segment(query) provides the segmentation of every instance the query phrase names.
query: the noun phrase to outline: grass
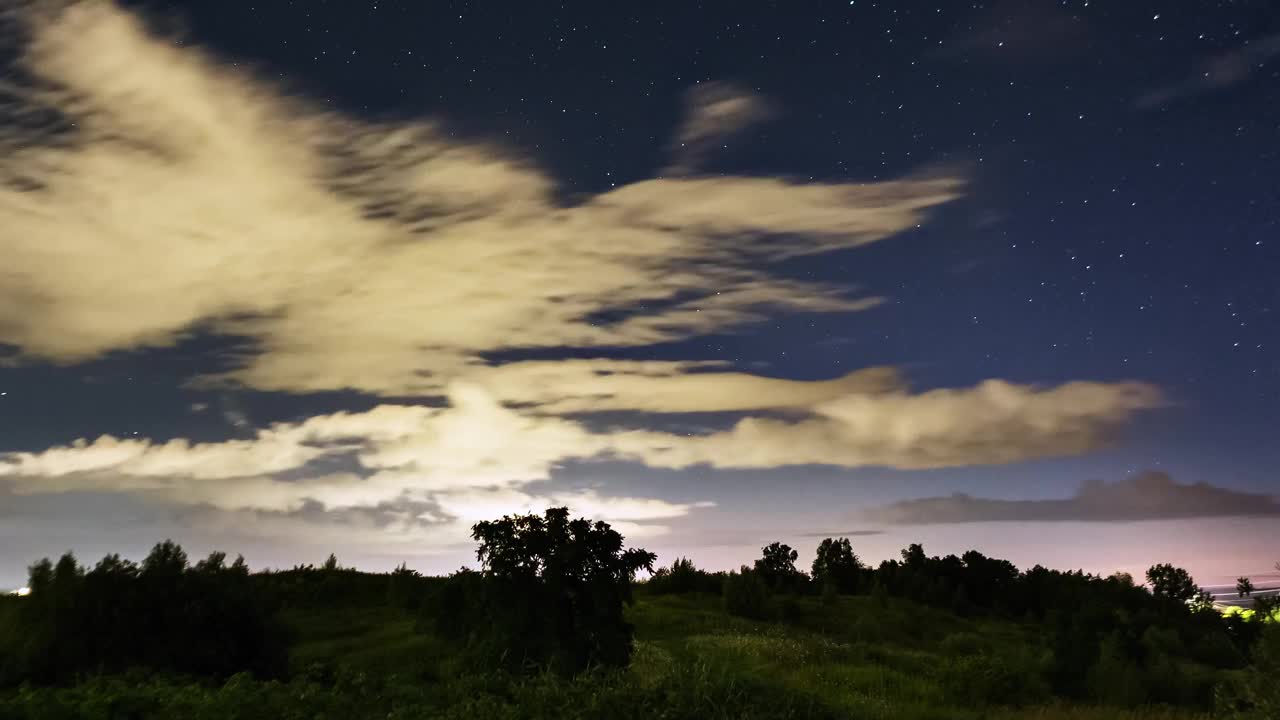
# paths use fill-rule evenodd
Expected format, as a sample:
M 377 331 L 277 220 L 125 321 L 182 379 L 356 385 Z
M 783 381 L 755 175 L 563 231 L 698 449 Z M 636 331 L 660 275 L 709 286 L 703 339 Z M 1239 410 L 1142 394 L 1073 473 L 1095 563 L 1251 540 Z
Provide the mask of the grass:
M 547 675 L 521 679 L 462 667 L 449 647 L 429 634 L 415 633 L 416 617 L 380 603 L 297 607 L 285 612 L 297 640 L 291 655 L 292 680 L 286 683 L 259 682 L 241 675 L 218 687 L 161 678 L 98 678 L 71 688 L 22 690 L 0 699 L 0 720 L 114 720 L 118 718 L 171 717 L 187 720 L 253 718 L 551 718 L 784 719 L 819 718 L 914 719 L 1182 720 L 1208 716 L 1160 707 L 1132 709 L 1065 705 L 1050 698 L 1038 676 L 1044 646 L 1036 626 L 990 619 L 966 618 L 903 601 L 883 602 L 870 597 L 841 597 L 830 603 L 807 597 L 793 604 L 787 622 L 753 622 L 726 615 L 717 595 L 648 596 L 643 593 L 628 615 L 636 627 L 636 650 L 631 667 L 622 672 L 590 674 L 569 680 Z
M 995 718 L 1180 720 L 1201 717 L 1195 713 L 1159 708 L 1132 710 L 1068 706 L 1053 702 L 1035 673 L 1043 659 L 1043 644 L 1036 627 L 998 620 L 965 618 L 900 600 L 884 604 L 870 597 L 841 597 L 831 604 L 801 598 L 787 623 L 748 621 L 725 614 L 718 596 L 693 594 L 674 596 L 641 596 L 628 615 L 636 627 L 636 652 L 631 667 L 620 675 L 565 681 L 549 678 L 473 686 L 475 708 L 495 716 L 530 717 L 551 697 L 574 698 L 583 708 L 625 699 L 631 711 L 660 700 L 670 712 L 651 717 L 700 717 Z M 349 670 L 430 677 L 441 687 L 461 682 L 466 673 L 454 665 L 448 646 L 411 631 L 414 619 L 394 609 L 380 608 L 339 616 L 316 610 L 292 616 L 299 633 L 293 664 L 329 663 Z M 752 703 L 772 706 L 777 715 L 751 714 Z M 669 714 L 697 709 L 698 715 Z

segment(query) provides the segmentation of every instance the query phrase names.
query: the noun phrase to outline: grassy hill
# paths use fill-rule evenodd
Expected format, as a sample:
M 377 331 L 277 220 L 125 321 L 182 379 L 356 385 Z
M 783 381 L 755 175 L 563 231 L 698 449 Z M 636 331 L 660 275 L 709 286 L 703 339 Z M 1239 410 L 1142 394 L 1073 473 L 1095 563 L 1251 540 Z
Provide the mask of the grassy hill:
M 1038 670 L 1045 652 L 1039 626 L 989 618 L 967 618 L 904 600 L 871 597 L 796 598 L 786 604 L 783 620 L 757 623 L 727 615 L 718 596 L 707 594 L 655 596 L 642 591 L 627 616 L 636 626 L 637 653 L 628 670 L 563 679 L 547 675 L 521 679 L 466 666 L 444 642 L 422 629 L 415 614 L 392 606 L 376 593 L 344 598 L 298 595 L 284 610 L 294 634 L 288 682 L 261 682 L 240 674 L 220 686 L 139 675 L 96 679 L 69 688 L 21 689 L 0 700 L 0 719 L 180 717 L 186 720 L 242 718 L 791 718 L 1127 718 L 1164 719 L 1208 717 L 1183 710 L 1153 707 L 1130 710 L 1104 706 L 1068 706 L 1051 698 Z
M 636 626 L 637 653 L 629 670 L 563 681 L 549 676 L 520 681 L 488 679 L 456 664 L 448 647 L 428 634 L 414 633 L 415 618 L 387 607 L 368 607 L 357 612 L 317 609 L 290 615 L 300 635 L 292 657 L 295 672 L 305 675 L 308 667 L 340 668 L 378 678 L 393 674 L 424 681 L 441 692 L 425 694 L 445 701 L 452 685 L 475 694 L 452 711 L 493 717 L 904 718 L 1196 718 L 1197 713 L 1157 708 L 1129 711 L 1103 707 L 1069 707 L 1053 701 L 1038 672 L 1044 651 L 1039 626 L 994 619 L 966 618 L 906 601 L 867 597 L 797 598 L 789 605 L 785 621 L 755 622 L 727 615 L 718 596 L 707 594 L 655 596 L 642 592 L 627 616 Z M 447 701 L 435 706 L 448 711 Z

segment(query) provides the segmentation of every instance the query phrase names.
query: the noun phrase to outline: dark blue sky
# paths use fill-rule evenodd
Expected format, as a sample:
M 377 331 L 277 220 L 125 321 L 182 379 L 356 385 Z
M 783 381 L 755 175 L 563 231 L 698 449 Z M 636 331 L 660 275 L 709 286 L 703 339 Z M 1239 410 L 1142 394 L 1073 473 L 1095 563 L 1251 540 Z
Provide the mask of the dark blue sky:
M 774 533 L 798 532 L 807 523 L 839 524 L 830 502 L 853 507 L 959 491 L 989 497 L 1064 497 L 1088 476 L 1116 480 L 1144 468 L 1254 494 L 1280 492 L 1280 192 L 1280 13 L 1266 0 L 1200 3 L 1086 2 L 895 3 L 858 1 L 837 3 L 693 2 L 661 6 L 576 3 L 129 2 L 158 29 L 333 111 L 368 122 L 443 121 L 451 138 L 498 144 L 546 171 L 566 204 L 664 173 L 691 87 L 712 81 L 750 90 L 769 106 L 768 118 L 728 138 L 706 162 L 705 172 L 834 183 L 879 181 L 920 174 L 963 176 L 964 195 L 886 242 L 784 260 L 777 272 L 888 298 L 885 304 L 864 312 L 774 313 L 764 322 L 642 346 L 504 350 L 488 358 L 601 357 L 630 360 L 721 360 L 752 374 L 801 380 L 829 379 L 868 366 L 896 365 L 918 391 L 971 385 L 988 378 L 1050 386 L 1074 380 L 1140 381 L 1160 387 L 1168 404 L 1115 429 L 1106 446 L 1079 457 L 919 471 L 820 467 L 700 473 L 621 464 L 606 473 L 606 488 L 636 490 L 678 503 L 712 499 L 721 513 L 782 512 Z M 197 328 L 173 348 L 127 348 L 69 363 L 27 358 L 0 373 L 0 451 L 34 451 L 97 435 L 216 441 L 249 436 L 268 423 L 373 407 L 380 399 L 357 391 L 305 393 L 187 387 L 189 378 L 234 365 L 228 337 Z M 556 483 L 579 486 L 598 466 L 558 473 Z M 68 545 L 54 532 L 31 549 Z M 1 581 L 18 562 L 5 557 Z

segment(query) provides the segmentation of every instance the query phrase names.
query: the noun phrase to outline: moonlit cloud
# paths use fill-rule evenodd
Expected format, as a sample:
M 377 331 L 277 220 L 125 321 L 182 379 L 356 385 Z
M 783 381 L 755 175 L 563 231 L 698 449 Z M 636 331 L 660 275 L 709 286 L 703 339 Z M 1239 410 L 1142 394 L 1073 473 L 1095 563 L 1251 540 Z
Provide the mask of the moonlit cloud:
M 688 116 L 676 134 L 672 151 L 675 161 L 670 169 L 674 173 L 684 173 L 695 169 L 714 149 L 713 145 L 724 142 L 745 128 L 767 117 L 771 112 L 769 105 L 763 98 L 745 89 L 732 84 L 720 82 L 697 83 L 688 93 Z
M 199 49 L 153 36 L 139 19 L 110 2 L 62 2 L 23 16 L 29 36 L 16 83 L 2 89 L 7 113 L 56 119 L 57 131 L 33 122 L 0 124 L 0 343 L 16 348 L 22 362 L 73 365 L 116 352 L 165 347 L 202 333 L 243 339 L 231 369 L 194 378 L 199 385 L 294 393 L 348 389 L 385 397 L 435 396 L 447 407 L 383 404 L 366 412 L 326 414 L 260 429 L 250 437 L 204 443 L 106 436 L 0 456 L 0 489 L 20 495 L 84 492 L 128 493 L 233 525 L 249 515 L 285 534 L 327 516 L 361 538 L 387 533 L 421 542 L 456 536 L 462 522 L 557 503 L 622 524 L 630 534 L 653 534 L 708 503 L 549 490 L 545 484 L 564 461 L 622 460 L 658 467 L 754 468 L 802 464 L 920 468 L 999 463 L 1084 452 L 1100 445 L 1136 412 L 1160 405 L 1160 392 L 1146 384 L 1075 382 L 1048 388 L 991 380 L 975 387 L 913 393 L 894 368 L 869 368 L 821 382 L 759 377 L 725 363 L 594 359 L 493 362 L 492 357 L 514 350 L 602 354 L 730 331 L 787 312 L 869 312 L 884 299 L 783 274 L 786 259 L 857 248 L 915 228 L 964 191 L 962 177 L 920 175 L 869 183 L 828 183 L 692 173 L 708 147 L 766 115 L 766 102 L 731 86 L 709 85 L 692 92 L 689 117 L 675 135 L 686 148 L 674 171 L 569 202 L 557 181 L 512 147 L 457 138 L 431 121 L 375 123 L 323 110 Z M 662 430 L 662 413 L 738 412 L 732 429 L 689 436 Z M 644 429 L 600 429 L 580 416 L 607 411 L 632 411 Z M 253 423 L 232 407 L 223 414 L 244 434 Z M 318 468 L 330 461 L 352 465 L 342 472 Z
M 605 437 L 591 434 L 576 423 L 553 417 L 526 417 L 500 406 L 480 390 L 461 386 L 450 391 L 450 408 L 384 405 L 363 413 L 342 413 L 314 417 L 298 424 L 283 423 L 261 431 L 255 439 L 196 444 L 180 441 L 158 444 L 145 440 L 121 440 L 109 436 L 34 453 L 13 453 L 0 457 L 0 476 L 10 476 L 14 492 L 27 494 L 87 490 L 117 490 L 148 493 L 174 503 L 212 505 L 226 509 L 297 510 L 310 501 L 331 509 L 373 507 L 399 500 L 429 500 L 439 493 L 478 488 L 512 488 L 547 479 L 552 468 L 564 458 L 596 456 L 609 448 Z M 334 456 L 351 456 L 364 472 L 327 474 L 302 478 L 272 476 L 302 468 L 311 461 Z
M 1135 412 L 1162 404 L 1159 390 L 1142 383 L 1111 384 L 1078 382 L 1045 389 L 990 380 L 971 388 L 935 390 L 916 395 L 902 391 L 847 395 L 813 406 L 813 416 L 797 421 L 750 417 L 742 420 L 729 431 L 674 439 L 664 445 L 660 438 L 642 437 L 644 461 L 653 466 L 676 467 L 705 464 L 717 467 L 753 468 L 800 464 L 825 464 L 852 467 L 879 465 L 905 469 L 1008 463 L 1035 458 L 1078 454 L 1102 445 L 1107 431 L 1125 423 Z
M 0 174 L 25 180 L 0 186 L 0 251 L 0 340 L 15 345 L 28 357 L 70 364 L 117 350 L 170 345 L 198 327 L 249 337 L 256 347 L 225 379 L 259 389 L 297 391 L 349 388 L 388 394 L 436 393 L 484 353 L 514 347 L 647 345 L 720 330 L 766 317 L 765 309 L 857 310 L 873 303 L 839 289 L 770 275 L 762 262 L 874 242 L 921 223 L 930 209 L 956 197 L 961 185 L 956 178 L 911 179 L 869 184 L 804 184 L 758 177 L 689 177 L 642 180 L 568 206 L 557 200 L 554 180 L 499 146 L 455 140 L 429 122 L 380 126 L 320 111 L 192 48 L 161 41 L 112 4 L 82 2 L 34 23 L 24 69 L 44 84 L 18 93 L 16 103 L 62 115 L 75 128 L 56 144 L 18 124 L 0 130 Z M 597 321 L 601 313 L 624 310 L 627 317 L 617 322 Z
M 828 381 L 798 381 L 727 371 L 722 363 L 618 361 L 601 359 L 553 361 L 532 361 L 512 363 L 476 371 L 470 379 L 506 402 L 535 406 L 539 412 L 572 413 L 610 410 L 632 410 L 650 412 L 714 412 L 788 408 L 803 409 L 846 395 L 874 395 L 902 388 L 900 373 L 894 368 L 868 368 Z
M 1011 500 L 979 498 L 964 494 L 902 501 L 864 513 L 866 519 L 888 524 L 910 525 L 985 522 L 1032 522 L 1056 521 L 1113 522 L 1242 516 L 1280 516 L 1280 501 L 1277 497 L 1222 488 L 1201 482 L 1190 484 L 1179 483 L 1163 472 L 1147 471 L 1113 483 L 1095 480 L 1084 483 L 1073 497 L 1064 499 L 1038 500 Z
M 1135 106 L 1141 109 L 1153 109 L 1184 99 L 1227 89 L 1245 83 L 1257 70 L 1280 54 L 1280 33 L 1256 38 L 1233 50 L 1217 55 L 1202 62 L 1184 78 L 1178 82 L 1153 89 L 1135 99 Z

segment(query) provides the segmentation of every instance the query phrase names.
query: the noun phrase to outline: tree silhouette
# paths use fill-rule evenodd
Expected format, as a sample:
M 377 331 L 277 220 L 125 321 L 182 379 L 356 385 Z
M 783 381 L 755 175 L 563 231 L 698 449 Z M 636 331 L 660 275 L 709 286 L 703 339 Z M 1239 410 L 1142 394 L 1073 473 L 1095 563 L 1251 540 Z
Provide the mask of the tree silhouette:
M 722 593 L 725 576 L 723 572 L 711 573 L 697 568 L 689 558 L 680 557 L 675 560 L 670 567 L 662 567 L 657 569 L 645 584 L 646 588 L 657 594 L 680 594 L 696 592 Z
M 515 669 L 548 668 L 563 674 L 575 674 L 591 665 L 624 666 L 629 662 L 633 646 L 633 627 L 623 619 L 623 606 L 632 602 L 631 584 L 640 569 L 652 570 L 656 555 L 641 549 L 623 549 L 623 537 L 604 522 L 570 520 L 567 507 L 547 509 L 542 516 L 531 514 L 475 523 L 471 537 L 478 542 L 477 557 L 482 567 L 481 573 L 460 572 L 451 577 L 449 585 L 438 594 L 433 610 L 440 612 L 446 604 L 459 613 L 454 636 L 464 640 L 481 660 Z
M 106 556 L 88 572 L 68 552 L 55 565 L 44 559 L 30 567 L 31 592 L 16 612 L 17 631 L 0 627 L 0 685 L 24 682 L 39 684 L 60 684 L 87 674 L 122 671 L 133 668 L 219 678 L 246 671 L 267 677 L 283 674 L 287 658 L 285 636 L 269 597 L 254 587 L 242 557 L 228 567 L 225 554 L 216 552 L 194 566 L 188 566 L 186 553 L 171 540 L 156 545 L 140 566 L 112 554 Z
M 825 592 L 828 587 L 842 593 L 853 593 L 858 591 L 864 567 L 854 552 L 848 538 L 833 539 L 827 537 L 819 545 L 811 567 L 813 580 L 821 586 Z
M 902 563 L 909 568 L 916 569 L 923 568 L 927 560 L 922 545 L 918 543 L 913 543 L 901 552 Z
M 797 569 L 795 563 L 799 554 L 789 546 L 780 542 L 774 542 L 762 548 L 762 557 L 755 561 L 754 570 L 769 588 L 775 591 L 793 591 L 799 589 L 807 578 L 804 574 Z
M 1146 573 L 1147 580 L 1151 587 L 1152 592 L 1155 596 L 1185 603 L 1190 602 L 1198 597 L 1201 591 L 1187 571 L 1169 564 L 1158 564 L 1149 568 Z
M 1251 596 L 1255 588 L 1250 579 L 1246 577 L 1239 577 L 1236 582 L 1236 590 L 1239 598 L 1243 598 Z
M 331 553 L 327 558 L 322 567 L 322 570 L 330 573 L 339 569 L 338 561 L 335 554 Z

